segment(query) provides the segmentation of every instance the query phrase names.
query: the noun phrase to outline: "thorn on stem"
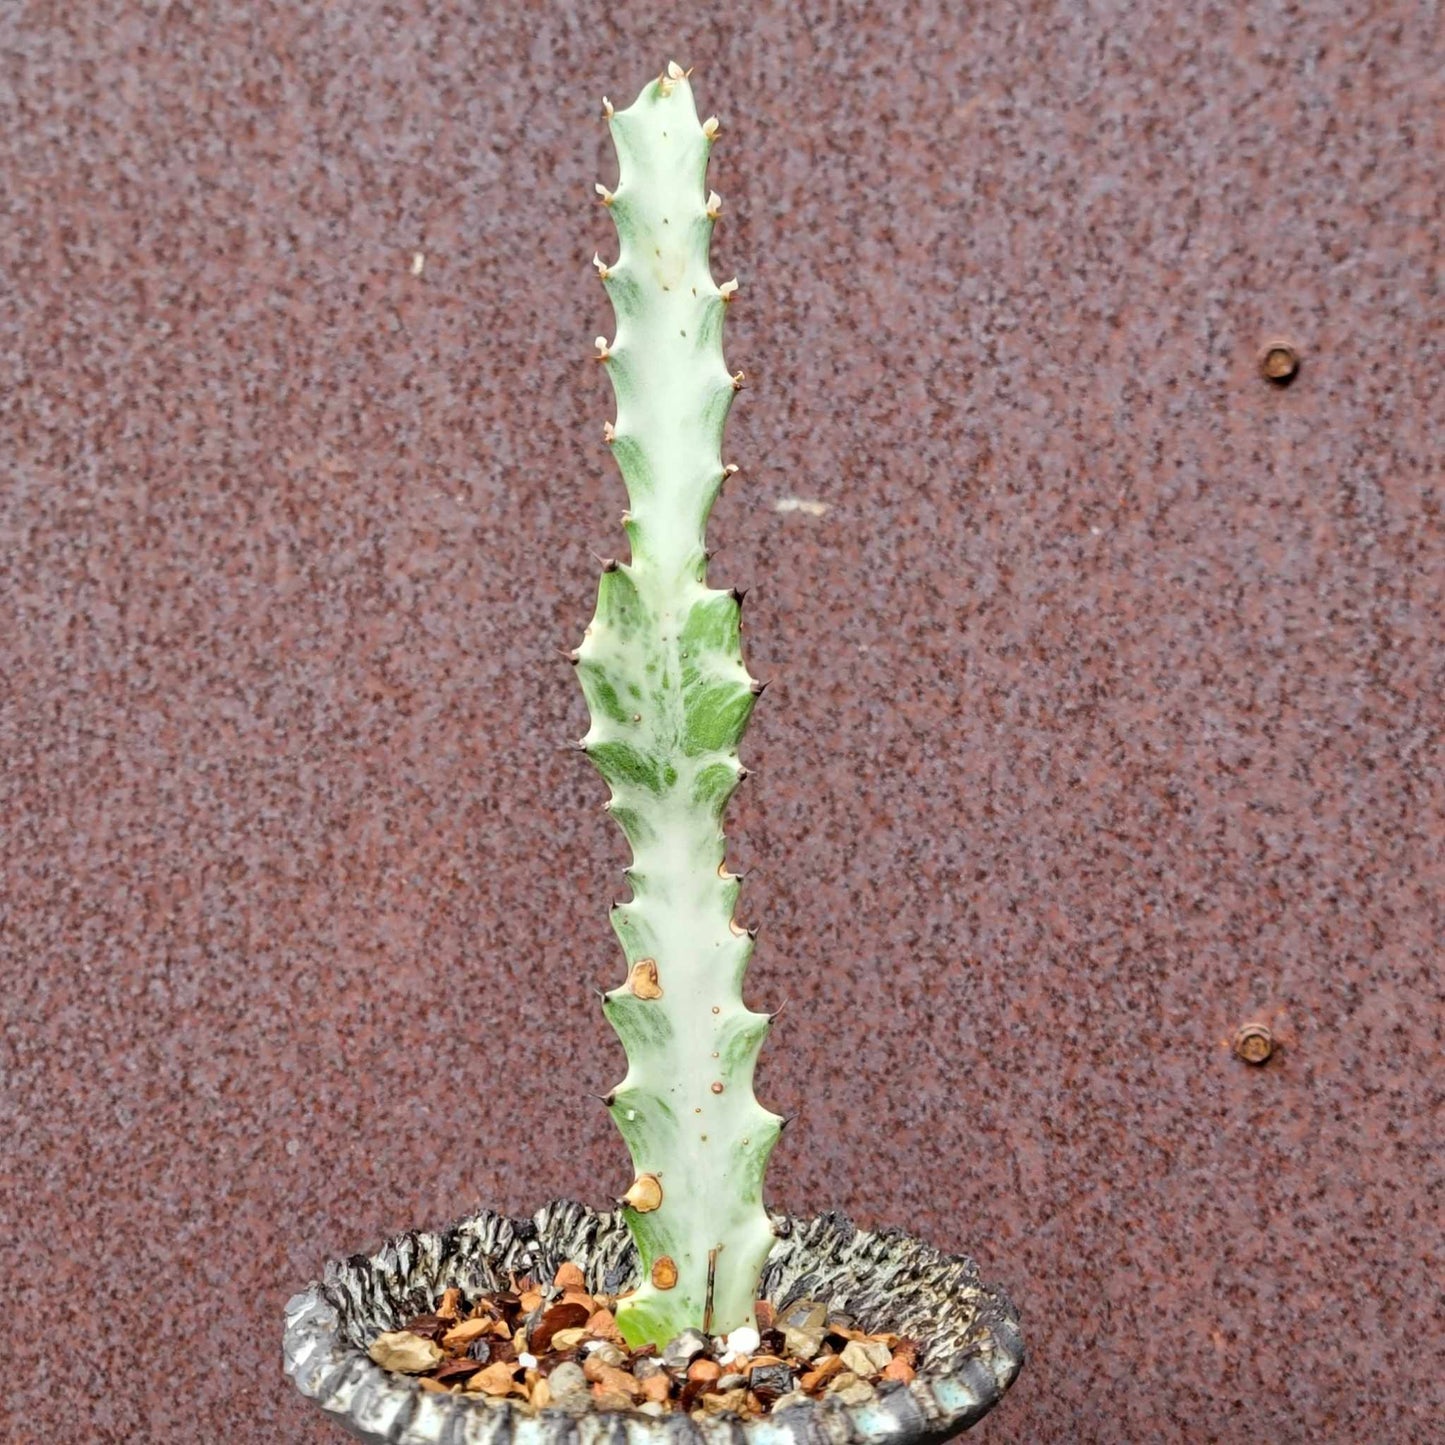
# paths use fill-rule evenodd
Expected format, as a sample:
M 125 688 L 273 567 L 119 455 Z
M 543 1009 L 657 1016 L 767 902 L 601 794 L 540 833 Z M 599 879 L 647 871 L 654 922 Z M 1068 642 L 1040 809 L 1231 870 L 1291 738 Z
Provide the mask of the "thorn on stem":
M 617 570 L 619 566 L 617 559 L 610 557 L 605 557 L 588 549 L 590 554 L 601 566 L 604 573 L 609 573 Z
M 749 589 L 734 587 L 729 587 L 729 595 L 735 602 L 741 605 Z
M 711 220 L 716 220 L 721 216 L 722 201 L 717 192 L 714 190 L 709 192 L 706 203 L 706 214 Z
M 594 187 L 601 200 L 601 204 L 605 207 L 609 207 L 613 204 L 614 198 L 614 193 L 609 190 L 606 186 L 599 182 Z
M 710 116 L 702 123 L 702 132 L 709 141 L 715 140 L 720 132 L 720 124 L 716 116 Z
M 770 684 L 770 680 L 763 680 L 761 681 L 754 679 L 750 685 L 750 691 L 755 696 L 761 696 Z
M 739 284 L 735 277 L 721 284 L 718 289 L 723 302 L 730 302 L 737 293 Z M 600 260 L 595 263 L 601 266 Z
M 787 1006 L 789 1000 L 785 999 L 777 1008 L 768 1014 L 770 1024 L 776 1021 L 779 1016 Z
M 602 98 L 602 109 L 604 118 L 609 120 L 615 115 L 615 110 L 613 105 L 605 94 Z

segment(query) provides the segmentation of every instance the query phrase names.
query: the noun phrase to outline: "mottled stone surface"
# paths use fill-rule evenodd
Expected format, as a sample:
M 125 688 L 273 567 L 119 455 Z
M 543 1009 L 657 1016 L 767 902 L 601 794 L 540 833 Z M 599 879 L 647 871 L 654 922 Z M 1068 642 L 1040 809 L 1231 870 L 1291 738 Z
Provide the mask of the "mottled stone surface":
M 416 1314 L 434 1309 L 444 1290 L 455 1287 L 467 1298 L 501 1289 L 520 1274 L 550 1280 L 563 1262 L 580 1265 L 592 1293 L 635 1289 L 640 1278 L 635 1247 L 619 1211 L 596 1212 L 571 1201 L 552 1201 L 530 1218 L 510 1219 L 486 1210 L 437 1231 L 408 1232 L 389 1241 L 377 1254 L 329 1261 L 322 1278 L 287 1303 L 283 1353 L 285 1368 L 303 1394 L 355 1435 L 394 1445 L 616 1445 L 758 1445 L 940 1445 L 985 1417 L 1016 1378 L 1025 1354 L 1016 1312 L 996 1288 L 981 1282 L 973 1260 L 944 1254 L 898 1230 L 862 1231 L 836 1213 L 799 1221 L 774 1213 L 770 1222 L 776 1238 L 759 1283 L 761 1297 L 781 1307 L 800 1299 L 819 1299 L 871 1331 L 890 1331 L 926 1342 L 914 1381 L 887 1381 L 854 1406 L 832 1395 L 764 1417 L 670 1413 L 661 1417 L 559 1407 L 537 1411 L 513 1401 L 423 1393 L 417 1382 L 377 1367 L 368 1356 L 371 1342 Z
M 711 178 L 725 201 L 717 273 L 741 275 L 727 358 L 750 378 L 728 433 L 741 472 L 716 516 L 717 582 L 749 587 L 749 668 L 772 682 L 743 749 L 757 775 L 731 813 L 747 921 L 763 925 L 749 999 L 791 1005 L 761 1063 L 763 1102 L 800 1117 L 775 1154 L 769 1202 L 799 1216 L 833 1208 L 973 1255 L 1020 1307 L 1031 1364 L 976 1438 L 1018 1442 L 1430 1440 L 1444 1411 L 1441 908 L 1441 196 L 1437 7 L 1422 3 L 768 4 L 738 9 L 353 0 L 329 4 L 30 2 L 0 6 L 0 825 L 0 1214 L 2 1315 L 34 1347 L 0 1391 L 3 1440 L 227 1440 L 317 1445 L 332 1437 L 280 1371 L 277 1320 L 326 1257 L 487 1206 L 518 1216 L 564 1194 L 602 1205 L 627 1185 L 625 1153 L 595 1101 L 623 1064 L 588 989 L 622 977 L 604 915 L 625 856 L 588 766 L 556 747 L 586 724 L 566 648 L 592 612 L 596 551 L 616 551 L 621 491 L 601 442 L 607 387 L 588 357 L 608 314 L 589 261 L 611 232 L 590 187 L 610 175 L 597 98 L 627 96 L 674 54 L 726 126 Z M 1278 333 L 1299 349 L 1300 374 L 1283 390 L 1259 376 L 1259 350 Z M 1281 1043 L 1260 1069 L 1229 1051 L 1252 1019 Z

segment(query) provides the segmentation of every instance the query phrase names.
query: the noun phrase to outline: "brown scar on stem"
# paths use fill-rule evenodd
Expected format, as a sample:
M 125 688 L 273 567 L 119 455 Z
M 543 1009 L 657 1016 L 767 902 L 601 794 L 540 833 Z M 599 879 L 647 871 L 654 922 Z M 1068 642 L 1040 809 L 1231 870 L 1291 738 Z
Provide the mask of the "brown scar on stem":
M 643 1173 L 638 1176 L 622 1197 L 622 1202 L 630 1206 L 639 1213 L 653 1212 L 661 1206 L 663 1194 L 660 1182 L 655 1174 Z
M 716 1266 L 718 1253 L 723 1246 L 718 1245 L 708 1251 L 708 1266 L 702 1330 L 705 1335 L 711 1335 Z
M 629 987 L 631 992 L 640 999 L 655 999 L 661 997 L 663 992 L 659 984 L 657 963 L 654 959 L 646 958 L 637 961 L 632 968 L 629 979 Z

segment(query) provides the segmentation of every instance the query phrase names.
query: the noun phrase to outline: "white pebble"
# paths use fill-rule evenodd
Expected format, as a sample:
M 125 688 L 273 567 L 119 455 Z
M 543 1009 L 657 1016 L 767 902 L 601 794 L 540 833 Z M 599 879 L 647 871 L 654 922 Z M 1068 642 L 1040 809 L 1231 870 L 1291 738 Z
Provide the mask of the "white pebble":
M 724 1353 L 720 1358 L 719 1363 L 726 1363 L 736 1358 L 750 1355 L 756 1351 L 760 1344 L 760 1334 L 755 1328 L 744 1326 L 733 1330 L 726 1338 Z
M 526 1369 L 536 1368 L 538 1362 L 537 1357 L 527 1352 L 520 1352 L 517 1357 L 517 1364 Z

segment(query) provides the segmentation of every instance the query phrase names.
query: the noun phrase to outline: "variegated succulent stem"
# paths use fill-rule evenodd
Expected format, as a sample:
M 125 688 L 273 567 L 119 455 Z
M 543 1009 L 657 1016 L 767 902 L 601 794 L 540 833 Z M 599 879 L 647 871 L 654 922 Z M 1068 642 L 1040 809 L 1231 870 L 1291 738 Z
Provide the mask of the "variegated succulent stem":
M 759 1274 L 774 1239 L 761 1195 L 765 1167 L 783 1121 L 756 1102 L 753 1069 L 772 1016 L 745 1008 L 741 986 L 753 939 L 734 918 L 739 882 L 727 869 L 720 821 L 743 772 L 736 750 L 760 688 L 747 671 L 740 650 L 740 597 L 708 586 L 703 531 L 728 472 L 720 453 L 724 424 L 739 383 L 723 363 L 723 315 L 737 283 L 716 284 L 709 269 L 709 244 L 720 203 L 703 185 L 717 121 L 699 123 L 688 79 L 674 64 L 625 111 L 606 110 L 621 169 L 615 192 L 599 187 L 622 243 L 616 262 L 596 262 L 616 314 L 616 336 L 597 344 L 616 396 L 616 418 L 605 431 L 627 487 L 630 561 L 605 563 L 596 613 L 574 658 L 592 719 L 581 745 L 611 788 L 608 806 L 632 845 L 631 898 L 611 912 L 629 966 L 626 981 L 604 995 L 604 1011 L 627 1050 L 628 1072 L 606 1100 L 633 1158 L 635 1178 L 622 1203 L 641 1254 L 642 1284 L 618 1305 L 618 1324 L 630 1344 L 663 1343 L 688 1326 L 722 1333 L 752 1322 Z

